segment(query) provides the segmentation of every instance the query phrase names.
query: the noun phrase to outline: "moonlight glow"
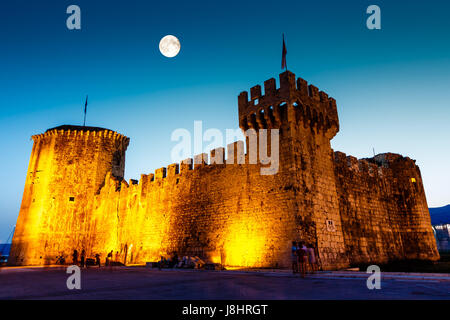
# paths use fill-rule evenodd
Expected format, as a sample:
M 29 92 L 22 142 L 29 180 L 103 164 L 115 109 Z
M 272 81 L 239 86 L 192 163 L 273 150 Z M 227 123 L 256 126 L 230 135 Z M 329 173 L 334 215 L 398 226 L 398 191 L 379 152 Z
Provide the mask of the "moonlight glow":
M 160 40 L 159 46 L 160 52 L 165 56 L 170 58 L 175 56 L 179 53 L 180 49 L 180 43 L 178 39 L 174 36 L 172 35 L 168 35 L 164 37 Z

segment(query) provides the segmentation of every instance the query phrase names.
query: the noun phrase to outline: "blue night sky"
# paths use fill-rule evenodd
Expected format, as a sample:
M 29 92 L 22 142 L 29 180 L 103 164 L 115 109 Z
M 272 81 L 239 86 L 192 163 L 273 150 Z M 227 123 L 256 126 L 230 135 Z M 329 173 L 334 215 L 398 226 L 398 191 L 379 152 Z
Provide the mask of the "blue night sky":
M 139 177 L 171 162 L 171 150 L 176 143 L 171 140 L 171 133 L 179 127 L 192 131 L 194 120 L 203 120 L 203 128 L 237 128 L 237 94 L 274 76 L 278 80 L 281 58 L 281 33 L 285 33 L 288 53 L 287 59 L 290 70 L 337 99 L 341 130 L 331 143 L 333 148 L 360 158 L 372 156 L 373 152 L 397 152 L 417 160 L 422 172 L 429 206 L 434 207 L 450 203 L 449 171 L 450 77 L 450 3 L 446 1 L 241 1 L 85 1 L 81 0 L 27 1 L 16 0 L 0 2 L 0 74 L 1 112 L 0 117 L 2 182 L 0 188 L 0 242 L 5 241 L 18 216 L 32 142 L 30 136 L 62 124 L 82 124 L 85 95 L 89 94 L 87 125 L 108 127 L 132 138 L 127 152 L 126 179 Z M 159 40 L 168 33 L 180 38 L 181 51 L 174 59 L 162 57 L 158 48 Z M 373 3 L 381 7 L 382 30 L 366 29 L 366 8 Z M 71 3 L 81 6 L 81 30 L 67 30 L 66 25 L 66 9 Z

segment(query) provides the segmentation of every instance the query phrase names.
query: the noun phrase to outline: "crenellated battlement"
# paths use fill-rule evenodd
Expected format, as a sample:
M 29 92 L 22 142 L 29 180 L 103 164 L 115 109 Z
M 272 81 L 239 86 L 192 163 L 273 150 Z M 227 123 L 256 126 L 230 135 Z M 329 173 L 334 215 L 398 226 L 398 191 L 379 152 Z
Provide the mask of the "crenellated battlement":
M 269 79 L 264 82 L 264 95 L 259 84 L 250 89 L 250 99 L 247 91 L 242 91 L 238 97 L 239 115 L 239 124 L 241 129 L 246 130 L 250 128 L 259 129 L 263 129 L 280 128 L 284 121 L 293 122 L 303 121 L 304 125 L 306 125 L 327 131 L 331 129 L 333 137 L 339 129 L 339 122 L 337 113 L 336 100 L 313 85 L 308 85 L 307 81 L 301 78 L 296 78 L 295 74 L 289 71 L 285 71 L 279 75 L 280 87 L 276 88 L 276 82 L 274 78 Z M 288 113 L 288 108 L 293 108 L 294 113 Z
M 69 125 L 63 125 L 54 128 L 48 129 L 45 133 L 34 135 L 31 138 L 36 142 L 41 140 L 47 137 L 56 136 L 61 136 L 77 138 L 78 137 L 87 138 L 91 137 L 96 138 L 107 138 L 124 144 L 126 148 L 129 144 L 129 138 L 115 131 L 108 129 L 97 127 L 92 127 Z
M 124 180 L 122 180 L 122 186 L 127 188 L 134 185 L 139 185 L 151 183 L 164 180 L 167 178 L 184 175 L 191 171 L 198 170 L 202 168 L 223 168 L 227 165 L 249 165 L 248 160 L 248 153 L 245 154 L 244 141 L 239 140 L 227 145 L 227 148 L 220 147 L 211 150 L 209 156 L 207 153 L 203 153 L 196 155 L 192 158 L 183 159 L 180 163 L 174 163 L 167 166 L 156 169 L 154 173 L 146 174 L 141 174 L 140 180 L 131 179 L 128 183 Z M 105 178 L 107 179 L 116 179 L 110 175 Z
M 371 158 L 366 158 L 358 159 L 353 156 L 348 156 L 342 152 L 336 151 L 334 154 L 334 161 L 336 166 L 354 172 L 352 173 L 366 174 L 372 177 L 378 176 L 381 177 L 386 177 L 391 176 L 395 170 L 398 173 L 399 168 L 407 168 L 413 170 L 415 175 L 408 175 L 406 179 L 420 179 L 420 175 L 415 172 L 417 168 L 414 161 L 408 157 L 403 157 L 401 154 L 387 153 L 378 154 Z
M 381 177 L 386 175 L 389 168 L 381 165 L 375 162 L 371 161 L 371 159 L 358 159 L 353 156 L 347 156 L 344 152 L 335 151 L 334 154 L 334 161 L 337 166 L 345 168 L 355 173 L 359 173 L 366 174 L 373 177 L 379 176 Z

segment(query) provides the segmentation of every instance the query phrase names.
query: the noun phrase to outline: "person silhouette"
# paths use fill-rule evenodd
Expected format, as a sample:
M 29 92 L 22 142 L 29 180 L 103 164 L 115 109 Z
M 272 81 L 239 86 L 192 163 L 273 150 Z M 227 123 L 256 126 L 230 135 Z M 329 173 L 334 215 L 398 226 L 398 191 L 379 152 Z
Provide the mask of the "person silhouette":
M 78 251 L 75 249 L 73 252 L 72 257 L 73 265 L 78 265 Z
M 96 266 L 97 264 L 99 268 L 101 265 L 100 259 L 100 255 L 97 253 L 95 256 Z
M 85 250 L 83 249 L 81 253 L 80 260 L 80 265 L 83 269 L 85 266 Z

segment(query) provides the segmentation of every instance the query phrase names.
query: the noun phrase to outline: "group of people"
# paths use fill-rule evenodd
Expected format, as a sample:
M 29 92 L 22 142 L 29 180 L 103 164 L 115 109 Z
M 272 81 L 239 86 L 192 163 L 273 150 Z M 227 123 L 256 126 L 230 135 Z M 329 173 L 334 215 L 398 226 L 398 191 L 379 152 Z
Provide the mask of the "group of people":
M 72 257 L 72 261 L 73 265 L 80 265 L 81 268 L 87 267 L 88 265 L 86 257 L 86 253 L 84 249 L 81 251 L 80 260 L 79 262 L 78 259 L 78 251 L 75 249 L 73 252 Z M 95 254 L 95 264 L 93 265 L 98 265 L 99 268 L 101 265 L 100 258 L 100 254 L 96 253 L 98 254 Z M 108 265 L 108 257 L 106 261 L 107 262 L 106 265 Z M 110 252 L 111 256 L 112 256 L 112 251 Z M 109 253 L 108 256 L 109 258 Z
M 306 277 L 305 276 L 307 272 L 314 273 L 318 270 L 318 264 L 315 247 L 311 244 L 306 245 L 302 242 L 297 242 L 293 241 L 292 244 L 291 254 L 292 260 L 292 270 L 294 274 L 300 273 L 302 277 Z

